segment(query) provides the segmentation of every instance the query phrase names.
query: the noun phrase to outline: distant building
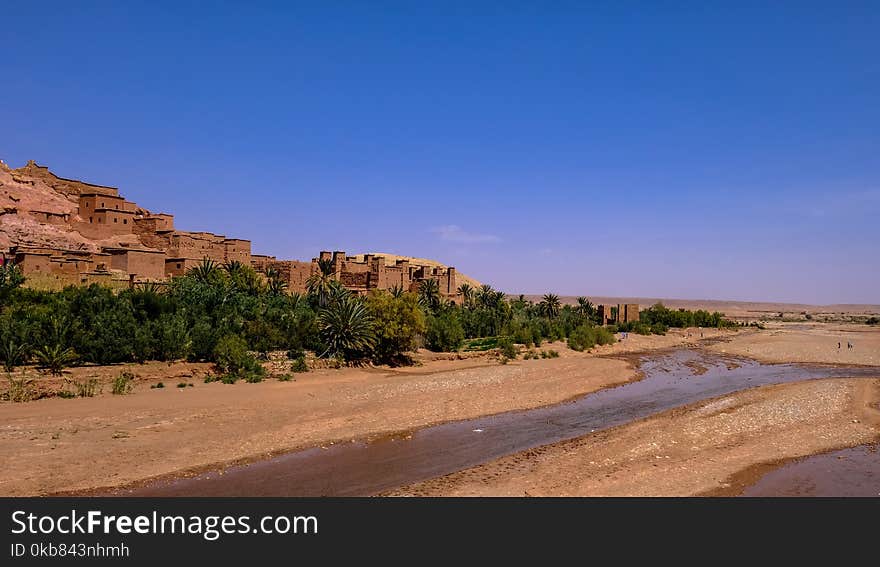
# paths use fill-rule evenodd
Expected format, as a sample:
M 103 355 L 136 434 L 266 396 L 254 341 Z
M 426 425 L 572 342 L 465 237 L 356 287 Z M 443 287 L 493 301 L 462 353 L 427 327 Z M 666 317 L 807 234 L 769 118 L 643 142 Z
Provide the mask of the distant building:
M 639 313 L 639 304 L 618 304 L 617 306 L 616 321 L 618 324 L 623 323 L 637 322 L 640 320 Z

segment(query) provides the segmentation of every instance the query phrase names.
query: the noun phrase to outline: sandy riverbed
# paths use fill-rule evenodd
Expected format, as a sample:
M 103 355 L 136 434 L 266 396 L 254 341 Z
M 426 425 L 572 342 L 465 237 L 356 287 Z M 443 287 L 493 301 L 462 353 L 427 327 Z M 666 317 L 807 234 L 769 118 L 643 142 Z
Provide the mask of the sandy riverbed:
M 708 347 L 713 351 L 722 353 L 739 355 L 770 363 L 819 363 L 880 366 L 880 330 L 877 326 L 805 323 L 768 323 L 765 331 L 745 331 L 732 336 L 727 341 L 718 343 Z M 849 341 L 854 348 L 846 348 Z
M 561 351 L 561 358 L 510 362 L 504 366 L 489 357 L 458 360 L 431 355 L 422 366 L 404 369 L 374 368 L 315 371 L 297 375 L 296 382 L 269 380 L 256 384 L 206 384 L 200 379 L 208 370 L 207 366 L 189 364 L 129 366 L 139 377 L 133 395 L 111 396 L 107 386 L 99 397 L 69 399 L 49 398 L 21 404 L 0 403 L 0 451 L 8 457 L 0 461 L 0 495 L 42 494 L 126 484 L 163 475 L 239 461 L 254 460 L 288 450 L 418 428 L 437 423 L 553 404 L 638 377 L 634 368 L 624 360 L 570 351 L 561 344 L 544 346 Z M 603 354 L 630 352 L 637 349 L 671 346 L 685 340 L 670 336 L 635 340 L 601 349 Z M 73 377 L 99 376 L 106 383 L 124 367 L 74 369 Z M 165 389 L 149 388 L 164 377 Z M 194 387 L 176 388 L 178 381 L 194 383 Z
M 880 380 L 850 379 L 830 379 L 758 388 L 694 404 L 613 429 L 507 456 L 483 465 L 393 491 L 393 495 L 450 496 L 678 496 L 736 493 L 773 465 L 790 459 L 880 439 Z

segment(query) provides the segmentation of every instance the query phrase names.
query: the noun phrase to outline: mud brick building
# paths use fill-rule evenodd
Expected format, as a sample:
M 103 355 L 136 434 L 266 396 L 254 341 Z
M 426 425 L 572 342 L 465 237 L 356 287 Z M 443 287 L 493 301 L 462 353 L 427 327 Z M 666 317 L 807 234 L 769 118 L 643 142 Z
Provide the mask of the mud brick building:
M 617 312 L 616 323 L 622 323 L 637 322 L 640 320 L 639 311 L 639 304 L 617 304 Z
M 418 291 L 423 281 L 432 279 L 437 281 L 441 295 L 448 299 L 456 300 L 458 287 L 455 268 L 423 265 L 399 259 L 392 264 L 386 264 L 386 256 L 378 255 L 349 256 L 343 251 L 321 251 L 318 256 L 307 262 L 288 260 L 279 261 L 271 256 L 254 256 L 252 262 L 255 269 L 265 274 L 269 269 L 275 270 L 287 284 L 289 291 L 302 293 L 306 291 L 308 278 L 319 271 L 319 262 L 323 261 L 331 263 L 333 277 L 349 290 L 359 294 L 365 294 L 372 290 L 389 290 L 398 287 L 406 291 Z
M 14 205 L 3 207 L 0 218 L 23 226 L 8 247 L 0 246 L 3 259 L 15 261 L 31 281 L 38 280 L 59 286 L 95 282 L 164 282 L 175 276 L 181 276 L 207 258 L 218 263 L 241 262 L 264 274 L 271 269 L 279 273 L 291 292 L 305 292 L 309 278 L 319 271 L 319 260 L 332 263 L 333 278 L 355 293 L 365 294 L 374 289 L 387 290 L 397 287 L 415 292 L 425 280 L 436 280 L 442 296 L 456 300 L 457 286 L 456 268 L 416 263 L 400 258 L 391 263 L 382 255 L 349 256 L 343 251 L 323 251 L 310 261 L 280 260 L 270 256 L 252 254 L 250 241 L 213 233 L 177 230 L 172 214 L 152 212 L 124 198 L 118 188 L 58 177 L 46 168 L 31 161 L 20 169 L 11 169 L 0 161 L 0 187 Z M 32 239 L 29 234 L 43 234 L 43 239 Z

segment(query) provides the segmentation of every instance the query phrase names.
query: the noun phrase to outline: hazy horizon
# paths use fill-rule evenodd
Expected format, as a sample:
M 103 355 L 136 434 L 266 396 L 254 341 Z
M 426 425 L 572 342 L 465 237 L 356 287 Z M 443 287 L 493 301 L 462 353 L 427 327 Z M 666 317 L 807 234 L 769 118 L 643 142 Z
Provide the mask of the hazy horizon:
M 479 3 L 337 3 L 326 5 L 263 2 L 245 6 L 223 4 L 52 2 L 5 6 L 7 25 L 2 104 L 6 133 L 0 140 L 0 159 L 17 168 L 31 158 L 62 176 L 119 187 L 125 197 L 151 210 L 172 212 L 181 230 L 205 230 L 252 240 L 253 252 L 303 260 L 327 249 L 359 253 L 372 250 L 434 259 L 510 293 L 834 304 L 880 304 L 880 258 L 876 226 L 880 205 L 880 3 L 870 2 L 711 3 Z

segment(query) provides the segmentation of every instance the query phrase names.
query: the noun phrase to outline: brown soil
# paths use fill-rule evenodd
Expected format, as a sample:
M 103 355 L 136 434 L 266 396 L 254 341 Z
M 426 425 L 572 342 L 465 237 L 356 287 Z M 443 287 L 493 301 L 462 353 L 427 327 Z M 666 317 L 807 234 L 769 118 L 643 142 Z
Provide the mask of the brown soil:
M 79 368 L 71 372 L 71 379 L 98 377 L 104 384 L 103 393 L 93 398 L 46 398 L 26 403 L 0 403 L 0 451 L 9 457 L 0 462 L 0 495 L 33 495 L 123 485 L 154 477 L 233 462 L 255 460 L 284 451 L 408 430 L 443 422 L 558 403 L 601 388 L 635 379 L 637 374 L 626 360 L 569 351 L 561 344 L 544 346 L 564 352 L 560 358 L 511 362 L 505 366 L 488 357 L 428 361 L 422 366 L 403 369 L 374 368 L 326 369 L 296 375 L 296 381 L 282 382 L 272 379 L 256 384 L 203 383 L 202 377 L 209 371 L 209 366 L 178 363 Z M 133 394 L 122 396 L 109 395 L 109 381 L 125 369 L 139 375 Z M 625 353 L 633 345 L 604 348 L 604 354 Z M 160 380 L 166 385 L 163 389 L 149 388 Z M 193 383 L 193 387 L 177 388 L 178 382 Z M 668 347 L 669 337 L 656 344 Z
M 880 400 L 880 380 L 830 379 L 758 388 L 676 409 L 638 422 L 583 437 L 511 455 L 486 464 L 394 491 L 393 495 L 448 496 L 678 496 L 737 492 L 771 467 L 789 459 L 877 440 L 880 436 L 880 412 L 870 406 Z

